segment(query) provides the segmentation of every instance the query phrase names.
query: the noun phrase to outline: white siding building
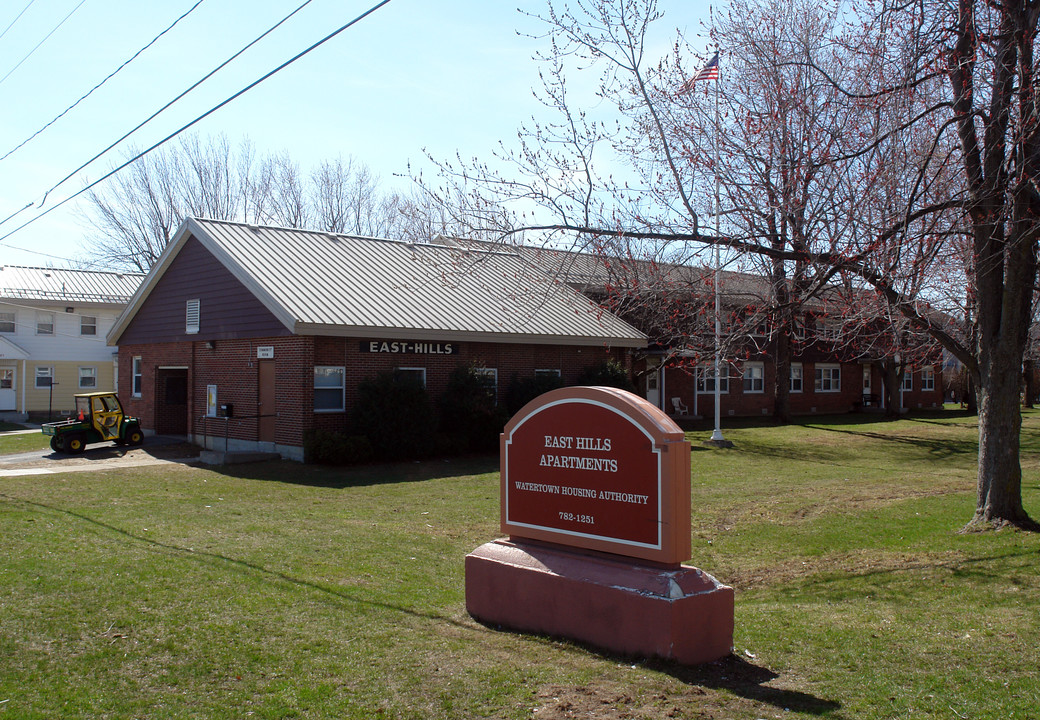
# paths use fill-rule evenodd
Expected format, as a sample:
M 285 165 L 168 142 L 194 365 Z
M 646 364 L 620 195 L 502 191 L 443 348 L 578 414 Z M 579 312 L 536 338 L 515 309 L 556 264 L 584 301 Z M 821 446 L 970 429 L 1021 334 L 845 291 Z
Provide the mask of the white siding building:
M 117 349 L 107 346 L 105 336 L 145 276 L 140 274 L 7 266 L 0 266 L 0 413 L 39 417 L 71 412 L 75 393 L 115 389 Z

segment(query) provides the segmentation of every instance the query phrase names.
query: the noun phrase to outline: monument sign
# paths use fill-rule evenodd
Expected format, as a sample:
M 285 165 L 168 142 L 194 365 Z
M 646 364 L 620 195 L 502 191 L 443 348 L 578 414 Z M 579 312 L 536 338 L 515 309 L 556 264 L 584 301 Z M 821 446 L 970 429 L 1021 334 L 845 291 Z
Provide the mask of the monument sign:
M 686 663 L 710 662 L 730 653 L 734 622 L 733 590 L 697 568 L 681 564 L 691 553 L 690 490 L 690 445 L 683 432 L 662 410 L 629 392 L 603 387 L 576 387 L 551 391 L 530 402 L 509 421 L 501 436 L 501 528 L 510 537 L 485 543 L 466 557 L 466 600 L 469 613 L 483 622 L 519 630 L 564 636 L 620 653 L 660 656 Z
M 662 411 L 641 398 L 613 388 L 569 388 L 548 393 L 524 408 L 507 424 L 501 439 L 501 530 L 515 538 L 524 537 L 672 564 L 682 563 L 690 553 L 690 446 L 683 433 Z

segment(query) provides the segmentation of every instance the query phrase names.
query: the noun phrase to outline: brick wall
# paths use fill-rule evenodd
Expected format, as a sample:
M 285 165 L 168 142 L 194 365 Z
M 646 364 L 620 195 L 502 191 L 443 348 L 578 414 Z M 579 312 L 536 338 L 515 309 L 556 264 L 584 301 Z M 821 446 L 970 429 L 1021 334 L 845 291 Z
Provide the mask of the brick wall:
M 206 342 L 183 342 L 122 345 L 119 354 L 120 393 L 130 414 L 140 417 L 143 429 L 155 431 L 169 426 L 173 419 L 162 416 L 165 391 L 163 377 L 172 371 L 159 368 L 186 367 L 188 388 L 186 413 L 187 433 L 221 437 L 254 442 L 259 436 L 258 413 L 260 361 L 275 363 L 276 407 L 275 443 L 301 447 L 305 430 L 317 427 L 342 431 L 347 429 L 348 411 L 357 398 L 357 384 L 382 372 L 402 367 L 425 368 L 428 391 L 435 398 L 445 389 L 450 373 L 462 363 L 497 369 L 499 401 L 503 402 L 513 376 L 532 376 L 536 369 L 560 370 L 564 382 L 575 383 L 585 369 L 610 358 L 627 363 L 628 352 L 597 347 L 479 343 L 456 343 L 458 354 L 397 354 L 362 352 L 359 338 L 307 337 L 276 337 L 256 339 L 216 340 L 209 348 Z M 343 366 L 346 371 L 346 412 L 314 413 L 314 366 Z M 217 404 L 232 404 L 234 416 L 231 420 L 207 417 L 207 386 L 217 385 Z M 138 398 L 132 394 L 134 356 L 142 359 L 142 392 Z M 257 347 L 271 348 L 272 360 L 260 360 L 257 356 Z
M 860 408 L 864 394 L 863 363 L 835 363 L 802 361 L 802 388 L 800 392 L 792 391 L 790 395 L 791 413 L 796 414 L 841 414 Z M 721 409 L 723 416 L 735 416 L 742 417 L 772 415 L 774 408 L 775 369 L 770 359 L 761 360 L 764 373 L 763 391 L 759 392 L 744 391 L 743 364 L 729 367 L 729 390 L 721 394 Z M 679 397 L 690 413 L 710 418 L 714 412 L 714 393 L 696 393 L 695 367 L 683 365 L 666 368 L 664 372 L 662 405 L 667 413 L 674 413 L 672 398 Z M 922 390 L 921 370 L 913 370 L 913 390 L 903 392 L 904 408 L 911 409 L 941 407 L 943 396 L 942 373 L 934 373 L 934 390 Z M 840 369 L 840 391 L 817 391 L 815 385 L 815 372 L 817 365 L 838 365 Z M 883 396 L 883 383 L 880 373 L 871 366 L 871 392 L 879 396 Z

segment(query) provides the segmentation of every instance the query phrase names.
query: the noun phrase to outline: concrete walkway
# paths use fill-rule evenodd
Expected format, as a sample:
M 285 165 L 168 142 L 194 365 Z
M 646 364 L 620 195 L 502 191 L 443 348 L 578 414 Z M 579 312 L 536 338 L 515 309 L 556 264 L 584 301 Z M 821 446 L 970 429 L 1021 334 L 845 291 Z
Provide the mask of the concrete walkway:
M 195 464 L 199 462 L 200 449 L 185 442 L 183 438 L 164 436 L 151 436 L 139 447 L 116 446 L 110 443 L 91 445 L 80 455 L 71 455 L 56 453 L 48 449 L 0 456 L 0 477 L 12 477 L 119 469 L 170 464 Z M 40 433 L 40 429 L 3 432 L 0 435 Z

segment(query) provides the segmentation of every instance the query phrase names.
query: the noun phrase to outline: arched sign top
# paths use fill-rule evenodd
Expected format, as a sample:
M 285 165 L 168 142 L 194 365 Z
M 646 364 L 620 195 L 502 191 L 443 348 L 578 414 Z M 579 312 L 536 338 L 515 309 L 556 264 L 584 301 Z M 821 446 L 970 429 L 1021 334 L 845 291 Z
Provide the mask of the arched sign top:
M 572 387 L 551 391 L 528 403 L 507 424 L 501 437 L 502 529 L 510 535 L 677 565 L 690 556 L 690 447 L 681 429 L 657 407 L 631 393 L 609 387 Z
M 640 428 L 656 443 L 682 441 L 685 436 L 683 430 L 662 410 L 645 399 L 621 389 L 602 386 L 581 386 L 562 388 L 545 393 L 521 408 L 506 425 L 503 431 L 505 435 L 511 436 L 515 429 L 529 420 L 541 409 L 563 402 L 579 402 L 583 400 L 600 404 L 624 416 Z

